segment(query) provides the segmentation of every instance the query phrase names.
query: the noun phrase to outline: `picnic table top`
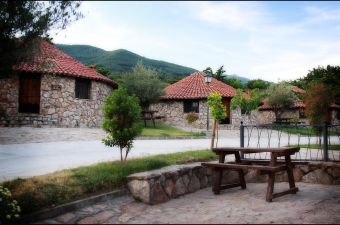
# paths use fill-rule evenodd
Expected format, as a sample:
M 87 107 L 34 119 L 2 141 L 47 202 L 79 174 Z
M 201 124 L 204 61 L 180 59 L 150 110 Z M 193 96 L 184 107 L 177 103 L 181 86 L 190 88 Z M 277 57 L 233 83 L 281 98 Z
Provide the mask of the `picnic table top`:
M 235 147 L 221 147 L 217 148 L 214 148 L 211 150 L 217 153 L 220 152 L 236 152 L 251 153 L 270 152 L 284 153 L 288 152 L 293 153 L 293 152 L 297 152 L 301 149 L 298 147 L 289 147 L 271 148 L 253 148 Z

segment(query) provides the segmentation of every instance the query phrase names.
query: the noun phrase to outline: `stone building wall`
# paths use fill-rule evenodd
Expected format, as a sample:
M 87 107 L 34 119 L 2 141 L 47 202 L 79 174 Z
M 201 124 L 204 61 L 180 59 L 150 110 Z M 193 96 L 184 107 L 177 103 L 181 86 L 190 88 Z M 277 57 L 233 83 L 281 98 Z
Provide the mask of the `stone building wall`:
M 38 127 L 43 126 L 72 127 L 97 127 L 101 125 L 102 119 L 102 108 L 103 102 L 106 96 L 110 95 L 113 88 L 109 85 L 105 83 L 91 80 L 91 86 L 90 99 L 75 99 L 75 78 L 64 76 L 42 75 L 41 80 L 41 89 L 40 110 L 40 114 L 22 113 L 18 112 L 19 81 L 18 76 L 6 79 L 0 79 L 0 86 L 5 88 L 0 89 L 1 96 L 6 96 L 6 98 L 1 100 L 0 111 L 5 109 L 6 112 L 0 116 L 0 126 L 34 126 Z
M 172 125 L 174 125 L 180 127 L 190 127 L 201 129 L 205 129 L 207 125 L 207 101 L 205 100 L 200 100 L 199 103 L 199 114 L 198 112 L 199 119 L 190 125 L 187 122 L 185 118 L 186 118 L 187 113 L 184 113 L 184 106 L 183 101 L 179 100 L 170 100 L 166 101 L 162 101 L 158 103 L 151 105 L 150 108 L 152 110 L 156 110 L 158 111 L 157 115 L 165 116 L 165 123 Z M 211 127 L 212 123 L 211 115 L 209 115 L 209 127 Z
M 0 78 L 0 118 L 4 117 L 7 115 L 13 115 L 17 114 L 18 108 L 19 88 L 19 81 L 18 76 L 12 75 L 14 76 L 5 76 Z
M 335 110 L 332 110 L 331 117 L 332 125 L 340 125 L 340 120 L 338 119 L 340 115 L 337 114 L 340 114 L 340 109 L 339 111 Z
M 232 113 L 232 123 L 234 127 L 239 127 L 242 120 L 244 125 L 255 125 L 270 124 L 275 121 L 275 116 L 274 112 L 270 111 L 260 111 L 256 110 L 252 111 L 249 115 L 245 114 L 241 114 L 241 110 L 238 108 L 239 109 L 232 110 L 231 115 Z

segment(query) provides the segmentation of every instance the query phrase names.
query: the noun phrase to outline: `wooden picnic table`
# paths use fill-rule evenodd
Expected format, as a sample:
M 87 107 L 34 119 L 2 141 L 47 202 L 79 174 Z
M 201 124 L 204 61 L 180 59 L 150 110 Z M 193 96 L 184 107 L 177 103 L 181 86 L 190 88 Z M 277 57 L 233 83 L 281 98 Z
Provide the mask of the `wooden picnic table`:
M 256 169 L 261 171 L 261 173 L 268 174 L 268 181 L 266 199 L 267 202 L 271 202 L 273 198 L 279 197 L 288 194 L 294 194 L 299 190 L 295 185 L 293 174 L 293 165 L 291 161 L 291 155 L 293 155 L 301 149 L 298 147 L 266 148 L 251 148 L 229 147 L 224 147 L 222 148 L 215 148 L 211 149 L 219 156 L 219 163 L 202 163 L 203 166 L 211 167 L 216 176 L 214 180 L 212 189 L 215 194 L 220 194 L 220 190 L 241 186 L 242 189 L 246 189 L 246 184 L 243 169 Z M 275 174 L 281 171 L 286 171 L 288 176 L 289 186 L 290 188 L 288 190 L 278 193 L 273 193 L 274 188 Z M 247 160 L 240 157 L 241 153 L 264 153 L 269 151 L 271 157 L 267 165 L 260 164 L 255 160 Z M 221 185 L 223 171 L 227 169 L 234 170 L 238 171 L 239 179 L 239 183 Z M 225 163 L 225 156 L 231 154 L 235 156 L 235 162 Z M 284 161 L 279 161 L 277 157 L 284 157 Z
M 290 124 L 292 121 L 291 122 L 292 118 L 277 118 L 275 122 L 275 123 L 280 124 Z
M 144 124 L 146 128 L 146 120 L 152 120 L 154 128 L 155 128 L 155 122 L 156 116 L 155 118 L 155 113 L 159 112 L 155 110 L 144 110 L 140 113 L 142 113 L 141 118 L 143 121 L 144 119 Z

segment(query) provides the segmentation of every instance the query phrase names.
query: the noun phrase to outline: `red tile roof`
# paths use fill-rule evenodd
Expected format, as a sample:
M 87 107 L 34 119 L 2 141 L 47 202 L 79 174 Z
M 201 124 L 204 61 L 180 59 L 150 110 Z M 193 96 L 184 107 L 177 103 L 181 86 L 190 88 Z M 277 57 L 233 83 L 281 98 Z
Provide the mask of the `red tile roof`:
M 300 100 L 296 100 L 293 107 L 290 108 L 295 109 L 305 108 L 305 106 L 306 106 L 304 102 Z M 263 104 L 257 109 L 262 110 L 270 110 L 273 109 L 269 106 L 267 101 L 263 101 Z M 333 109 L 340 109 L 340 106 L 334 103 L 332 104 L 331 104 L 330 108 Z
M 165 88 L 165 95 L 160 98 L 163 99 L 196 99 L 207 98 L 211 93 L 216 91 L 220 93 L 222 97 L 232 97 L 236 94 L 236 90 L 232 87 L 224 83 L 213 78 L 211 83 L 208 85 L 204 82 L 204 78 L 205 72 L 196 72 L 192 74 L 175 83 L 170 85 Z
M 305 90 L 299 87 L 292 85 L 291 84 L 290 89 L 294 92 L 301 93 L 305 93 Z
M 17 71 L 30 72 L 34 72 L 50 74 L 61 75 L 83 78 L 102 81 L 116 87 L 117 85 L 115 82 L 101 74 L 97 73 L 95 69 L 87 67 L 71 57 L 67 55 L 53 45 L 44 40 L 40 40 L 40 49 L 39 53 L 35 54 L 32 61 L 28 62 L 23 62 L 13 66 L 13 69 Z

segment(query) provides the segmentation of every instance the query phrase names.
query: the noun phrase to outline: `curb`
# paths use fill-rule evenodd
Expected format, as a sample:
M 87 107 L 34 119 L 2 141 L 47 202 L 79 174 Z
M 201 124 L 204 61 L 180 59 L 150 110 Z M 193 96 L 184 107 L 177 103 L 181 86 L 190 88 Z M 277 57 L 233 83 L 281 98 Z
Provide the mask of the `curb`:
M 194 139 L 208 139 L 211 137 L 207 136 L 197 136 L 191 137 L 193 136 L 186 137 L 181 136 L 177 137 L 137 137 L 136 140 L 169 140 L 184 139 L 182 140 L 189 139 L 187 140 Z
M 16 221 L 20 224 L 26 224 L 43 220 L 58 216 L 66 213 L 72 211 L 97 203 L 101 201 L 108 200 L 126 195 L 128 193 L 127 189 L 124 189 L 120 190 L 114 191 L 99 195 L 79 200 L 69 203 L 64 204 L 51 209 L 45 209 L 25 216 L 23 216 L 20 220 Z

